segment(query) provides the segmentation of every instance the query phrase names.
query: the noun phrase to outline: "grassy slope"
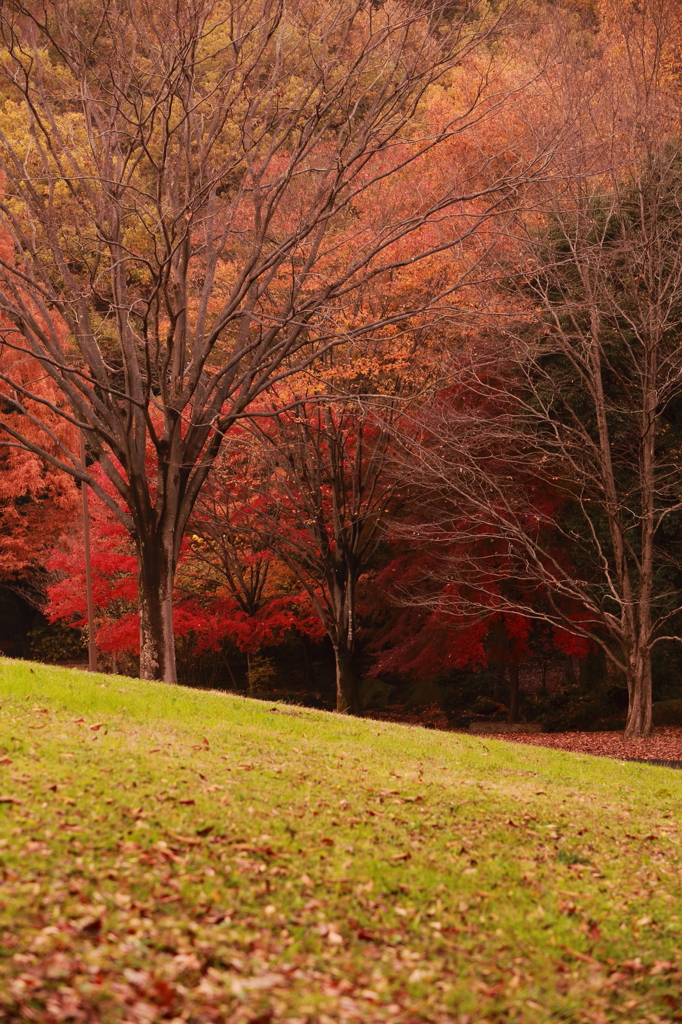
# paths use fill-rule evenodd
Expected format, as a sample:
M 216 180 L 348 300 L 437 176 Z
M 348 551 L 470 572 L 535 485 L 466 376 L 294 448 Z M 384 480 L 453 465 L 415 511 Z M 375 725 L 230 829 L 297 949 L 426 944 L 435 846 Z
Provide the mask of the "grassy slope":
M 7 1020 L 200 1021 L 459 1021 L 678 1021 L 681 850 L 678 837 L 682 775 L 674 771 L 329 714 L 179 688 L 3 660 L 0 664 L 0 856 L 0 1004 Z

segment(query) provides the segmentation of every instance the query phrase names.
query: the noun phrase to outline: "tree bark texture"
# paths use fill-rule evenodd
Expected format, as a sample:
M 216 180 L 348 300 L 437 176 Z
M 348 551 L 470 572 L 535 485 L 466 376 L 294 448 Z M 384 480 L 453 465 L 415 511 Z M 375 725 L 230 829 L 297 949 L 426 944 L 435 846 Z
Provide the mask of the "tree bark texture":
M 140 678 L 147 680 L 160 680 L 170 683 L 177 683 L 174 628 L 173 623 L 173 595 L 174 561 L 172 548 L 162 543 L 143 542 L 138 545 L 139 611 L 140 617 Z
M 334 646 L 336 674 L 336 711 L 343 714 L 358 715 L 362 714 L 359 690 L 359 682 L 352 653 L 347 648 L 338 645 Z

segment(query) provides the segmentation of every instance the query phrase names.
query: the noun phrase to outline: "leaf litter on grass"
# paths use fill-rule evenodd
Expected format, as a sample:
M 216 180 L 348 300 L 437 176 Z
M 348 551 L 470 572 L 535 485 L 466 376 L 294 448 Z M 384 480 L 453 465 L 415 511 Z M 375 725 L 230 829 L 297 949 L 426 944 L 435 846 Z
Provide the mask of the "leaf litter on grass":
M 176 689 L 171 703 L 166 689 L 131 681 L 99 701 L 86 673 L 68 688 L 58 670 L 37 667 L 27 682 L 25 666 L 3 663 L 0 749 L 11 762 L 0 766 L 0 789 L 15 802 L 0 805 L 0 1013 L 3 1020 L 149 1022 L 385 1021 L 472 1024 L 485 1021 L 670 1021 L 682 1019 L 678 952 L 680 877 L 678 783 L 672 772 L 596 761 L 589 765 L 551 753 L 490 741 L 486 759 L 471 739 L 387 725 L 377 739 L 373 725 L 321 713 L 304 718 L 268 715 L 266 704 Z M 48 710 L 39 742 L 29 729 L 36 715 L 26 697 Z M 148 704 L 123 722 L 119 708 Z M 652 786 L 640 776 L 653 770 L 661 781 Z M 102 724 L 94 733 L 72 718 Z
M 650 736 L 640 738 L 626 739 L 622 731 L 600 731 L 596 732 L 580 731 L 552 733 L 521 733 L 487 734 L 506 741 L 540 746 L 572 752 L 625 759 L 636 759 L 644 761 L 673 761 L 682 762 L 682 727 L 658 727 Z

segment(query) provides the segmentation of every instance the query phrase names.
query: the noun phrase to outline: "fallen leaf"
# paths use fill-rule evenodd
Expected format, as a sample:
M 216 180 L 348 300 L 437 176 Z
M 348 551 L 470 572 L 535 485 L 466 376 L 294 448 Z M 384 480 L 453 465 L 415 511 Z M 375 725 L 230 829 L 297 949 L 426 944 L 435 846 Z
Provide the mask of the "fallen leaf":
M 182 844 L 195 846 L 201 844 L 201 840 L 196 838 L 188 837 L 173 833 L 169 832 L 170 837 L 177 842 L 184 843 Z
M 583 962 L 603 966 L 601 962 L 595 958 L 567 946 L 563 945 L 560 948 L 567 952 L 575 958 Z
M 88 935 L 94 935 L 99 933 L 102 928 L 102 923 L 101 918 L 97 916 L 98 917 L 91 917 L 82 919 L 79 924 L 79 929 L 81 933 Z

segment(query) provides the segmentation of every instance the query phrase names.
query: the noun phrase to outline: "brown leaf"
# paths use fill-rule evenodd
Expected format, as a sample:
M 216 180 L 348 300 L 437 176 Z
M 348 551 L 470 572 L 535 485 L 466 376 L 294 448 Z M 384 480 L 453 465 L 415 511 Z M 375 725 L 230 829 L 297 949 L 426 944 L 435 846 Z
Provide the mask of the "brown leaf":
M 178 842 L 188 845 L 196 846 L 201 844 L 201 840 L 196 838 L 188 837 L 179 835 L 172 832 L 168 832 L 171 838 Z
M 653 965 L 649 972 L 650 976 L 654 976 L 672 970 L 674 965 L 671 961 L 667 961 L 655 960 Z
M 601 962 L 595 958 L 567 946 L 563 945 L 559 948 L 561 948 L 575 958 L 583 962 L 603 966 Z
M 11 804 L 20 805 L 25 801 L 11 796 L 4 795 L 0 795 L 0 804 Z
M 0 764 L 5 765 L 9 765 L 13 763 L 12 759 L 7 756 L 3 756 L 5 757 L 0 758 Z
M 157 1005 L 167 1008 L 173 1005 L 176 995 L 174 987 L 166 981 L 162 979 L 155 979 L 151 988 L 147 993 Z
M 79 927 L 80 932 L 87 935 L 96 935 L 102 930 L 102 922 L 101 917 L 90 917 L 82 920 Z
M 234 849 L 241 852 L 249 852 L 263 854 L 270 856 L 274 856 L 276 852 L 268 846 L 256 846 L 246 843 L 237 842 L 232 844 Z

